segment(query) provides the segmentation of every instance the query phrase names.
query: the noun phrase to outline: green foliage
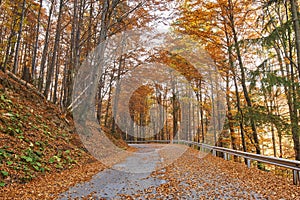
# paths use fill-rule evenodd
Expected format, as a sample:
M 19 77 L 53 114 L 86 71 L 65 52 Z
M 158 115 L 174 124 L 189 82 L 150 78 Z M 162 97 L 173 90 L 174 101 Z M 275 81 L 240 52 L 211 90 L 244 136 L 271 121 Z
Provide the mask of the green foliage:
M 63 166 L 69 165 L 69 167 L 71 167 L 70 165 L 77 162 L 76 160 L 72 159 L 70 155 L 68 155 L 72 152 L 69 150 L 67 150 L 63 152 L 61 151 L 58 152 L 57 155 L 52 156 L 49 160 L 48 162 L 51 164 L 57 164 L 54 166 L 58 169 L 61 169 L 65 167 Z
M 13 164 L 13 162 L 11 161 L 7 161 L 6 163 L 8 166 Z
M 2 175 L 4 178 L 8 176 L 10 174 L 6 171 L 2 170 L 3 171 L 0 171 Z
M 39 151 L 36 151 L 30 148 L 27 148 L 24 152 L 25 155 L 22 155 L 21 158 L 22 159 L 35 169 L 36 171 L 40 171 L 44 172 L 45 170 L 45 168 L 43 168 L 41 163 L 42 159 L 41 158 L 43 157 L 43 153 Z
M 20 157 L 26 161 L 27 162 L 31 162 L 29 163 L 33 162 L 33 158 L 26 156 L 22 156 Z
M 2 93 L 0 96 L 0 100 L 3 102 L 10 104 L 12 104 L 12 101 L 6 97 L 6 95 Z
M 276 40 L 281 40 L 283 36 L 284 37 L 286 38 L 286 36 L 287 32 L 290 31 L 290 30 L 292 26 L 292 21 L 290 20 L 286 22 L 282 24 L 282 25 L 275 28 L 266 36 L 261 39 L 262 43 L 263 46 L 268 47 L 273 47 L 275 43 Z M 275 23 L 272 18 L 266 25 L 264 28 L 265 31 L 267 31 L 272 24 Z M 286 39 L 283 40 L 286 41 Z
M 279 76 L 275 73 L 277 72 L 267 72 L 266 74 L 265 72 L 265 77 L 261 80 L 263 84 L 264 83 L 265 84 L 267 89 L 271 89 L 269 88 L 275 86 L 281 87 L 279 86 L 289 87 L 293 85 L 292 81 L 284 77 Z
M 0 149 L 0 164 L 4 161 L 2 160 L 7 160 L 11 158 L 13 153 L 14 153 L 14 152 L 4 149 Z

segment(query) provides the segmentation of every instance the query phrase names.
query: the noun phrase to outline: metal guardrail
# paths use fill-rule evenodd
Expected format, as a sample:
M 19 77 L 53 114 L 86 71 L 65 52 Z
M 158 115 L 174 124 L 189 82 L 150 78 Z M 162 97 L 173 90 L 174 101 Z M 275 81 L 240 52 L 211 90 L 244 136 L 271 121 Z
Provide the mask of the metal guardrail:
M 127 141 L 127 143 L 136 144 L 140 143 L 174 143 L 187 145 L 191 146 L 195 146 L 202 150 L 206 149 L 212 152 L 213 155 L 216 156 L 218 151 L 223 153 L 223 157 L 225 160 L 229 160 L 231 155 L 241 157 L 247 160 L 247 165 L 249 169 L 251 166 L 251 161 L 255 161 L 282 167 L 293 170 L 293 183 L 296 185 L 300 185 L 300 161 L 286 159 L 269 156 L 266 156 L 252 153 L 235 150 L 221 147 L 214 146 L 206 144 L 194 142 L 192 141 L 178 140 L 174 140 L 170 142 L 170 140 L 148 140 L 144 141 Z

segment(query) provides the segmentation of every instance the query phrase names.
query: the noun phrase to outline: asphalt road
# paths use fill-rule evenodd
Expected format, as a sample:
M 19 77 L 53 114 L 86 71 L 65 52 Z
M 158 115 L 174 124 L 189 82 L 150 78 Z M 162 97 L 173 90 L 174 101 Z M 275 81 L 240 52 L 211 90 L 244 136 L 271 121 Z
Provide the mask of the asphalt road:
M 230 179 L 225 175 L 221 173 L 217 175 L 213 170 L 208 170 L 209 164 L 206 168 L 200 167 L 200 171 L 193 172 L 185 167 L 184 159 L 180 160 L 177 169 L 174 168 L 177 174 L 172 175 L 175 181 L 176 186 L 164 178 L 165 168 L 161 166 L 165 160 L 160 156 L 164 155 L 159 153 L 167 145 L 156 145 L 147 144 L 143 145 L 134 145 L 139 150 L 124 161 L 115 165 L 111 168 L 100 172 L 93 177 L 90 181 L 76 185 L 61 195 L 59 199 L 63 200 L 70 199 L 81 199 L 84 197 L 89 197 L 89 199 L 128 199 L 125 197 L 132 197 L 130 199 L 265 199 L 261 194 L 241 185 L 237 179 Z M 176 147 L 171 146 L 166 152 L 172 152 L 176 154 Z M 158 170 L 160 175 L 151 175 L 151 173 Z M 167 195 L 163 194 L 163 190 L 169 190 Z M 201 160 L 196 163 L 202 164 Z
M 95 199 L 99 199 L 103 198 L 108 199 L 118 199 L 118 194 L 133 195 L 139 193 L 150 187 L 159 186 L 167 181 L 150 177 L 151 172 L 155 171 L 157 167 L 161 161 L 161 159 L 158 153 L 159 147 L 158 145 L 133 145 L 139 150 L 131 156 L 126 159 L 125 161 L 113 166 L 111 169 L 107 169 L 101 172 L 96 175 L 88 182 L 76 185 L 61 195 L 61 200 L 79 198 L 87 196 L 91 194 Z

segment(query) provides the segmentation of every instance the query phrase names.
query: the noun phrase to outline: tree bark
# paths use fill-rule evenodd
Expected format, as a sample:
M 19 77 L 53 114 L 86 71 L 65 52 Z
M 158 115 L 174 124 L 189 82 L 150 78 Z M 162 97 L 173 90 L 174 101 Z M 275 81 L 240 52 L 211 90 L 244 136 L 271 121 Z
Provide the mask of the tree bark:
M 40 29 L 40 25 L 41 13 L 43 4 L 43 0 L 40 0 L 40 4 L 39 8 L 37 21 L 36 32 L 35 42 L 33 48 L 33 52 L 31 68 L 31 76 L 34 81 L 36 79 L 35 75 L 36 77 L 35 71 L 36 73 L 36 60 L 38 47 L 38 43 L 40 34 L 39 33 Z
M 293 95 L 293 105 L 291 118 L 293 137 L 295 154 L 295 158 L 296 160 L 300 160 L 300 141 L 299 124 L 299 120 L 297 104 L 298 101 L 297 96 L 297 92 L 298 88 L 296 88 L 294 75 L 293 64 L 291 64 L 291 76 L 293 85 L 292 86 L 293 92 L 292 97 Z M 298 70 L 298 78 L 300 78 L 300 28 L 298 14 L 298 5 L 296 0 L 290 0 L 291 8 L 292 15 L 295 35 L 295 42 L 297 58 L 297 66 L 296 66 Z M 292 51 L 290 51 L 290 59 L 294 58 L 292 57 Z
M 241 72 L 241 82 L 245 99 L 247 104 L 248 109 L 249 107 L 250 112 L 252 112 L 252 104 L 251 100 L 249 96 L 248 90 L 246 84 L 245 69 L 243 63 L 239 45 L 238 42 L 238 38 L 235 26 L 235 21 L 233 12 L 233 8 L 231 0 L 228 0 L 229 6 L 229 19 L 230 25 L 232 32 L 234 41 L 234 45 L 237 55 L 237 57 L 239 65 Z M 257 154 L 261 154 L 260 146 L 259 141 L 256 125 L 256 123 L 254 117 L 254 113 L 249 113 L 251 114 L 250 118 L 250 122 L 253 136 L 255 148 Z
M 291 8 L 292 17 L 294 30 L 295 34 L 295 43 L 297 58 L 297 66 L 296 66 L 298 70 L 298 75 L 300 78 L 300 31 L 299 18 L 298 14 L 299 10 L 297 0 L 290 0 Z
M 6 49 L 6 51 L 3 64 L 2 69 L 3 72 L 5 72 L 7 68 L 7 64 L 10 56 L 12 45 L 11 46 L 13 36 L 15 35 L 15 31 L 14 31 L 16 24 L 16 20 L 15 18 L 11 26 L 11 31 L 8 39 L 8 43 Z
M 57 53 L 59 46 L 60 39 L 61 35 L 61 28 L 62 10 L 64 5 L 63 0 L 60 0 L 59 6 L 59 10 L 57 22 L 55 38 L 53 50 L 53 53 L 50 61 L 48 70 L 47 71 L 46 83 L 44 92 L 44 96 L 48 97 L 50 87 L 52 80 L 53 75 L 56 63 Z
M 54 7 L 54 0 L 52 0 L 51 3 L 50 9 L 49 11 L 47 23 L 47 27 L 44 41 L 44 45 L 42 55 L 40 69 L 38 85 L 38 89 L 41 93 L 42 91 L 44 82 L 44 78 L 45 66 L 48 54 L 49 38 L 50 33 L 51 19 Z
M 18 36 L 16 46 L 14 61 L 13 69 L 13 73 L 16 74 L 17 74 L 18 70 L 19 55 L 19 51 L 22 35 L 23 27 L 23 23 L 25 15 L 26 4 L 26 0 L 23 0 L 22 7 L 22 9 L 20 21 L 18 33 Z

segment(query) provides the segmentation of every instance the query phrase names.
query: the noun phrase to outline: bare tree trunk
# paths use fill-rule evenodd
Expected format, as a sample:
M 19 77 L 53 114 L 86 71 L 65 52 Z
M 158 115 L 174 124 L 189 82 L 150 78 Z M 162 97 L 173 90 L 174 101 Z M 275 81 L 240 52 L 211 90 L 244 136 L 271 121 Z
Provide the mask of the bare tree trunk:
M 196 83 L 197 90 L 196 95 L 198 111 L 197 112 L 197 122 L 198 120 L 197 127 L 197 138 L 198 138 L 197 142 L 200 143 L 200 142 L 204 143 L 205 136 L 204 119 L 203 101 L 202 95 L 202 81 L 200 78 Z
M 27 83 L 31 81 L 30 67 L 28 66 L 30 65 L 28 60 L 27 59 L 27 52 L 31 52 L 29 50 L 28 44 L 24 44 L 25 48 L 24 49 L 26 50 L 22 51 L 24 54 L 24 55 L 20 57 L 22 57 L 26 60 L 23 61 L 24 64 L 22 74 L 22 78 L 26 83 L 27 81 Z
M 237 57 L 239 65 L 241 72 L 241 82 L 245 99 L 246 99 L 247 106 L 251 111 L 252 107 L 252 104 L 248 91 L 246 84 L 245 70 L 244 68 L 240 50 L 237 33 L 236 33 L 234 16 L 233 12 L 233 8 L 231 0 L 228 0 L 230 12 L 229 15 L 230 25 L 232 32 L 234 41 L 234 45 L 237 55 Z M 256 127 L 256 123 L 253 114 L 253 112 L 250 117 L 250 122 L 253 136 L 255 148 L 257 154 L 261 154 L 260 146 L 259 141 L 258 135 Z
M 103 61 L 105 50 L 105 46 L 104 44 L 106 40 L 109 25 L 109 21 L 108 17 L 109 13 L 109 0 L 104 0 L 103 3 L 101 11 L 101 27 L 99 39 L 100 45 L 100 47 L 97 53 L 97 62 L 99 62 L 92 70 L 91 74 L 94 75 L 101 77 L 100 76 L 102 73 L 102 68 L 101 64 Z M 89 99 L 87 99 L 87 103 L 85 104 L 83 108 L 82 113 L 80 116 L 80 121 L 85 124 L 87 119 L 88 115 L 87 111 L 92 107 L 95 106 L 90 104 L 91 101 L 92 103 L 95 97 L 92 95 L 90 95 Z M 96 91 L 97 91 L 99 85 L 95 84 L 91 90 L 91 94 Z
M 102 80 L 101 79 L 100 77 L 98 93 L 97 104 L 97 119 L 101 125 L 102 121 L 101 123 L 102 117 L 102 102 L 103 104 L 102 100 L 103 102 L 102 96 L 103 84 L 104 84 Z
M 18 70 L 18 65 L 19 59 L 18 61 L 19 55 L 19 51 L 22 35 L 23 27 L 23 23 L 25 15 L 26 4 L 26 0 L 23 0 L 22 7 L 22 9 L 20 21 L 18 33 L 18 36 L 16 46 L 14 61 L 13 69 L 13 73 L 16 74 L 17 74 Z
M 58 51 L 61 34 L 61 23 L 63 4 L 64 6 L 63 0 L 60 0 L 59 6 L 59 10 L 57 22 L 55 38 L 53 50 L 53 52 L 49 65 L 49 67 L 47 71 L 46 83 L 44 92 L 44 96 L 47 98 L 52 80 L 53 75 L 55 66 L 56 65 L 57 51 Z
M 12 45 L 12 40 L 15 34 L 15 31 L 14 31 L 16 24 L 16 19 L 14 19 L 13 24 L 11 26 L 11 30 L 8 40 L 8 44 L 7 44 L 5 56 L 3 64 L 2 69 L 5 73 L 7 66 L 7 65 L 10 55 L 12 46 L 11 43 Z
M 232 112 L 230 97 L 230 91 L 229 82 L 230 82 L 229 78 L 230 74 L 228 69 L 226 76 L 226 93 L 227 111 L 227 115 L 229 130 L 230 131 L 231 145 L 232 149 L 237 150 L 237 138 L 236 134 L 234 130 L 234 124 L 233 122 L 234 120 Z M 237 156 L 234 156 L 234 160 L 236 161 L 237 160 Z
M 298 89 L 295 83 L 296 80 L 293 79 L 295 79 L 294 75 L 293 64 L 291 64 L 291 75 L 293 86 L 292 84 L 293 94 L 293 104 L 291 120 L 292 124 L 293 139 L 294 143 L 295 157 L 296 160 L 300 160 L 300 143 L 299 124 L 298 107 L 296 102 L 298 101 L 296 92 Z M 298 14 L 299 10 L 298 9 L 298 5 L 296 0 L 290 0 L 292 16 L 293 17 L 293 21 L 295 36 L 295 40 L 297 59 L 297 66 L 296 66 L 298 70 L 298 78 L 300 78 L 300 28 Z M 290 51 L 291 56 L 290 57 L 291 60 L 293 58 L 292 53 L 292 51 Z
M 240 117 L 239 121 L 240 131 L 242 142 L 243 151 L 246 152 L 247 152 L 247 148 L 245 139 L 244 128 L 244 117 L 243 112 L 241 106 L 240 99 L 237 82 L 237 78 L 234 69 L 234 65 L 232 51 L 229 35 L 228 31 L 227 26 L 225 23 L 225 28 L 226 40 L 228 51 L 229 67 L 232 73 L 233 77 L 234 85 L 235 89 L 236 101 L 236 106 L 238 110 Z M 234 137 L 234 136 L 230 139 L 235 140 Z M 231 110 L 229 107 L 228 112 Z M 248 160 L 245 160 L 245 164 L 247 161 Z M 229 117 L 232 118 L 232 116 Z
M 119 59 L 119 64 L 117 72 L 117 80 L 115 96 L 114 101 L 113 114 L 112 119 L 113 117 L 111 131 L 117 138 L 121 138 L 121 135 L 118 135 L 116 132 L 116 119 L 113 118 L 117 117 L 116 114 L 118 109 L 118 105 L 120 92 L 120 81 L 119 83 L 121 76 L 120 78 L 121 74 L 122 67 L 124 60 L 123 55 L 121 55 L 121 57 Z M 121 49 L 122 47 L 121 52 L 123 52 L 123 48 L 125 44 L 126 43 L 123 43 Z
M 37 21 L 36 32 L 35 42 L 33 48 L 32 64 L 31 69 L 31 76 L 34 81 L 36 79 L 35 75 L 36 77 L 35 71 L 36 73 L 36 60 L 38 47 L 38 43 L 40 34 L 39 33 L 40 29 L 40 25 L 41 13 L 43 4 L 43 0 L 40 0 L 40 4 L 39 9 Z
M 45 66 L 48 54 L 49 38 L 50 33 L 51 19 L 54 7 L 54 0 L 52 0 L 51 3 L 50 9 L 49 11 L 47 23 L 47 27 L 44 42 L 45 40 L 44 44 L 41 61 L 39 77 L 38 85 L 38 89 L 41 93 L 42 91 L 44 82 L 44 78 Z
M 53 103 L 56 104 L 57 102 L 58 96 L 57 98 L 58 94 L 57 95 L 58 91 L 58 82 L 60 70 L 60 64 L 59 60 L 60 52 L 60 48 L 58 48 L 57 56 L 56 60 L 57 60 L 55 67 L 55 79 L 54 86 L 53 99 Z
M 172 112 L 173 118 L 173 132 L 170 133 L 170 141 L 173 141 L 175 135 L 177 134 L 177 139 L 179 140 L 182 138 L 179 138 L 178 127 L 178 116 L 179 108 L 176 92 L 176 84 L 174 80 L 172 82 L 172 98 L 173 114 Z
M 297 63 L 298 75 L 300 78 L 300 31 L 299 18 L 298 14 L 299 10 L 297 0 L 290 0 L 291 8 L 292 18 L 294 27 L 295 37 L 295 43 L 297 58 Z
M 109 85 L 108 99 L 107 101 L 106 112 L 104 122 L 104 126 L 107 127 L 108 127 L 108 124 L 107 124 L 109 116 L 109 110 L 111 103 L 111 99 L 112 91 L 113 83 L 112 85 L 113 79 L 112 81 L 113 77 L 111 77 L 111 81 Z M 98 106 L 98 110 L 100 110 L 101 109 L 99 104 Z M 113 116 L 112 117 L 113 119 Z
M 164 112 L 164 119 L 166 119 L 166 123 L 164 127 L 165 130 L 164 131 L 163 136 L 164 140 L 168 140 L 169 139 L 168 137 L 169 133 L 168 129 L 169 129 L 168 125 L 169 127 L 168 120 L 168 109 L 167 94 L 168 92 L 167 87 L 164 93 L 163 100 L 163 106 L 165 106 L 166 110 L 166 112 Z

